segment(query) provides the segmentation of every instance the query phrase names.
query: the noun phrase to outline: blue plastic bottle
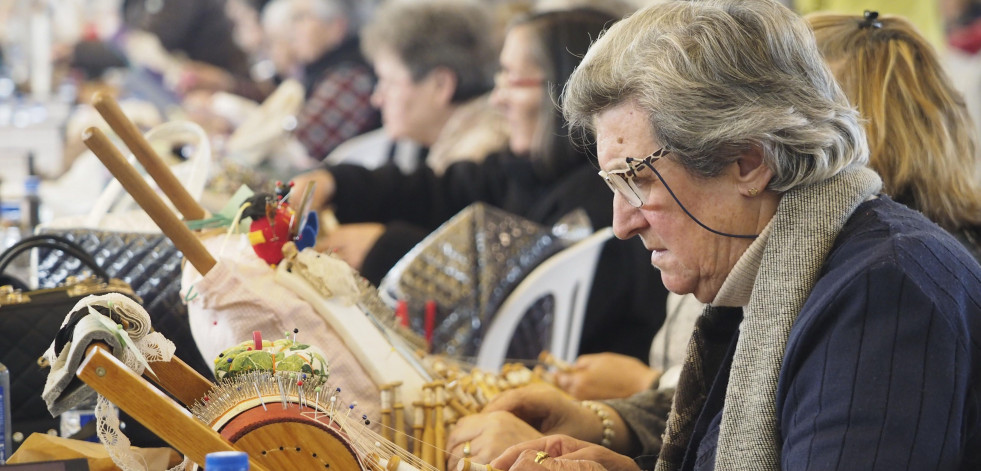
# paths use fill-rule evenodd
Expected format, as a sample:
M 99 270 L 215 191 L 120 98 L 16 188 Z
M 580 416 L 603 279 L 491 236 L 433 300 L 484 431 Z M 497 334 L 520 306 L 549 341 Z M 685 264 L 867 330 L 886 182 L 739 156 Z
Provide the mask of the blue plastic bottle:
M 223 452 L 214 452 L 206 455 L 205 467 L 205 471 L 249 471 L 249 465 L 248 456 L 245 452 L 235 451 L 227 451 Z
M 11 415 L 9 391 L 10 381 L 10 371 L 0 362 L 0 465 L 5 464 L 12 450 L 11 437 Z

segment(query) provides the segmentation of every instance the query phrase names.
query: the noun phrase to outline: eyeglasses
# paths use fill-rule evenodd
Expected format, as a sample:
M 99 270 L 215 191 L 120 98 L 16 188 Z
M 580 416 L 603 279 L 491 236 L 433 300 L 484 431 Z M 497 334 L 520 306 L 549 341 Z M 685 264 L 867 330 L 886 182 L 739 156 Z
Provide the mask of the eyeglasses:
M 665 146 L 642 159 L 637 159 L 630 157 L 625 158 L 628 169 L 605 171 L 599 171 L 598 173 L 614 193 L 619 193 L 632 207 L 639 208 L 648 200 L 649 195 L 641 191 L 633 180 L 637 173 L 645 167 L 649 167 L 670 195 L 686 215 L 697 224 L 712 233 L 727 237 L 747 239 L 756 239 L 759 234 L 732 234 L 714 229 L 701 222 L 684 206 L 661 175 L 653 165 L 658 159 L 671 152 Z
M 494 84 L 497 89 L 512 88 L 524 88 L 537 87 L 541 85 L 546 81 L 542 78 L 534 78 L 530 77 L 522 78 L 509 78 L 507 72 L 503 70 L 501 70 L 494 75 Z
M 641 207 L 647 199 L 647 195 L 639 189 L 633 179 L 639 171 L 648 166 L 653 170 L 653 163 L 663 156 L 670 152 L 666 147 L 662 147 L 646 157 L 642 159 L 637 159 L 627 156 L 626 161 L 628 168 L 624 169 L 607 171 L 600 170 L 598 173 L 614 193 L 618 193 L 633 207 Z

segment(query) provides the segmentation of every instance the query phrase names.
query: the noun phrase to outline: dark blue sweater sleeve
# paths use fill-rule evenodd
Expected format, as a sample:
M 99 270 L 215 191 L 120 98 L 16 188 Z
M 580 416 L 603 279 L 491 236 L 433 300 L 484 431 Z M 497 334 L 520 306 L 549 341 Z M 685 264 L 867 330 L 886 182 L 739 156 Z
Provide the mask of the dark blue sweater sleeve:
M 970 385 L 978 348 L 967 335 L 962 316 L 977 312 L 977 306 L 964 306 L 970 299 L 945 299 L 941 282 L 923 279 L 888 261 L 845 278 L 823 277 L 829 285 L 816 287 L 814 296 L 805 307 L 790 338 L 778 392 L 777 410 L 783 437 L 782 468 L 790 470 L 964 470 L 963 461 L 968 443 L 977 443 L 977 385 Z

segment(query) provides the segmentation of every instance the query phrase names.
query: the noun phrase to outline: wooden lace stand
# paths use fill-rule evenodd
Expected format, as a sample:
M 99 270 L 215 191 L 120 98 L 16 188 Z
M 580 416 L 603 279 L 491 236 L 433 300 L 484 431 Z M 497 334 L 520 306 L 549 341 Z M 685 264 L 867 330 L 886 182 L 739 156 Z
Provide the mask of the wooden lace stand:
M 145 379 L 138 376 L 113 356 L 104 344 L 94 344 L 87 349 L 85 358 L 78 372 L 79 378 L 199 465 L 203 466 L 206 453 L 237 450 L 249 452 L 251 470 L 292 469 L 299 465 L 323 464 L 327 460 L 339 465 L 341 469 L 361 469 L 355 457 L 336 433 L 308 420 L 288 419 L 271 420 L 236 438 L 234 444 L 210 427 L 191 415 L 189 411 L 159 391 Z M 83 142 L 104 164 L 130 195 L 172 241 L 199 273 L 206 275 L 217 262 L 197 237 L 171 210 L 101 130 L 93 127 L 83 132 Z M 206 217 L 206 211 L 191 197 L 137 129 L 108 95 L 98 94 L 93 101 L 95 107 L 127 145 L 157 184 L 187 220 Z M 204 397 L 215 386 L 175 356 L 171 361 L 149 363 L 156 376 L 147 376 L 187 406 Z M 286 443 L 297 454 L 268 452 L 283 449 Z M 306 458 L 298 457 L 301 449 L 305 451 Z
M 201 467 L 208 453 L 220 451 L 244 451 L 249 454 L 250 470 L 255 471 L 325 468 L 324 463 L 331 463 L 344 470 L 363 469 L 344 441 L 337 438 L 337 434 L 326 430 L 324 424 L 311 425 L 312 420 L 270 420 L 237 436 L 233 443 L 220 433 L 192 415 L 188 410 L 162 393 L 144 378 L 139 376 L 111 354 L 107 345 L 97 342 L 89 346 L 77 373 L 80 379 Z M 189 406 L 184 398 L 203 398 L 213 385 L 175 356 L 170 362 L 151 362 L 150 366 L 157 378 L 147 371 L 146 376 Z M 254 416 L 259 413 L 258 408 L 244 410 Z
M 76 373 L 80 379 L 196 463 L 203 467 L 207 453 L 219 451 L 240 451 L 235 446 L 192 415 L 176 402 L 158 391 L 145 379 L 139 376 L 111 354 L 106 344 L 94 343 L 86 349 L 86 356 Z M 175 357 L 171 362 L 154 362 L 149 364 L 157 376 L 156 381 L 165 389 L 186 404 L 204 396 L 213 384 Z M 267 469 L 250 457 L 250 469 L 263 471 Z
M 80 378 L 195 462 L 201 465 L 207 452 L 237 449 L 234 445 L 190 414 L 176 403 L 158 392 L 145 380 L 128 369 L 101 346 L 93 345 L 88 351 L 88 355 L 79 373 Z M 93 127 L 83 133 L 83 142 L 99 158 L 130 195 L 172 241 L 199 273 L 206 274 L 217 263 L 195 234 L 176 216 L 102 131 Z M 95 94 L 93 105 L 132 151 L 137 159 L 186 220 L 204 219 L 206 212 L 190 195 L 136 127 L 123 113 L 116 102 L 107 94 Z M 286 422 L 259 427 L 256 433 L 235 442 L 241 450 L 249 452 L 254 470 L 264 470 L 255 460 L 256 452 L 271 443 L 289 442 L 309 448 L 319 447 L 332 456 L 344 457 L 343 443 L 304 429 L 303 425 Z M 458 414 L 464 410 L 455 398 L 447 400 L 442 382 L 429 385 L 434 388 L 429 404 L 420 404 L 425 411 L 425 418 L 417 424 L 419 428 L 416 439 L 415 454 L 442 471 L 446 468 L 443 450 L 433 443 L 446 443 L 442 412 L 446 406 L 456 406 Z M 213 385 L 175 356 L 173 361 L 150 363 L 156 375 L 155 382 L 187 406 L 206 395 Z M 262 460 L 274 469 L 295 468 L 295 461 L 276 462 L 263 453 Z M 403 424 L 403 407 L 396 393 L 393 409 L 395 422 Z M 397 433 L 395 444 L 406 450 L 406 433 Z M 459 463 L 475 470 L 493 469 L 464 460 Z

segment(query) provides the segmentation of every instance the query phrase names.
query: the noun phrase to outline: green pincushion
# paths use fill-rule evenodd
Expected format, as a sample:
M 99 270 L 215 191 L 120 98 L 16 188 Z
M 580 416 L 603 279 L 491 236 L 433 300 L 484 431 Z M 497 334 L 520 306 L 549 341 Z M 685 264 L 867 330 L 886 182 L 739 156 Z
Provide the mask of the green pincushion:
M 327 361 L 320 350 L 309 345 L 297 343 L 288 338 L 271 341 L 261 340 L 262 350 L 256 350 L 254 341 L 250 340 L 224 350 L 214 361 L 216 378 L 221 379 L 251 372 L 263 371 L 272 373 L 281 372 L 290 372 L 303 373 L 317 377 L 325 381 L 329 374 Z

